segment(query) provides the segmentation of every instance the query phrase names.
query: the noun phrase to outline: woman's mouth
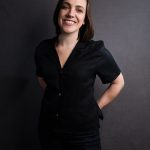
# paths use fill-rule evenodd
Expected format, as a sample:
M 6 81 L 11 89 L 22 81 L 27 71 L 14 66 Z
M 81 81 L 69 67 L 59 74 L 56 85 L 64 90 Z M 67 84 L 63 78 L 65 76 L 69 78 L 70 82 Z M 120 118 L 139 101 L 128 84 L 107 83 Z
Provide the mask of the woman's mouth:
M 76 23 L 75 21 L 67 19 L 64 19 L 64 23 L 67 25 L 72 25 Z

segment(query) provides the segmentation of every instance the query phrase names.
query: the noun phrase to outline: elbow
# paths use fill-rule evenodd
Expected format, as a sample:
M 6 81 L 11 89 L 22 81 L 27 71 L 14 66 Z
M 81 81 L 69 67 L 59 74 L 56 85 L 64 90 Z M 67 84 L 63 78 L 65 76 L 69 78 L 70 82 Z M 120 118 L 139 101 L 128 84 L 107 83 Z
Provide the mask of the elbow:
M 117 86 L 120 90 L 124 88 L 125 84 L 124 78 L 121 72 L 120 74 L 112 83 L 116 85 L 117 85 Z
M 123 89 L 125 85 L 125 81 L 123 75 L 121 75 L 120 84 L 121 89 Z
M 123 89 L 125 85 L 124 79 L 121 84 L 121 89 Z

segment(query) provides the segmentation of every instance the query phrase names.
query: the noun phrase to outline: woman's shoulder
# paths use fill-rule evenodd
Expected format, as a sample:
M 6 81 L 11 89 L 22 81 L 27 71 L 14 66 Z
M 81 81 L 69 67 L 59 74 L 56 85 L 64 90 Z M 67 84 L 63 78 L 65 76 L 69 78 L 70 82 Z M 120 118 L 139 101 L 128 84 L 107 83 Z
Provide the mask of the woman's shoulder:
M 94 52 L 94 51 L 97 52 L 102 50 L 105 46 L 104 45 L 104 41 L 102 40 L 92 40 L 94 39 L 90 40 L 86 42 L 85 43 L 86 46 L 85 46 L 89 51 Z
M 49 38 L 41 40 L 40 39 L 40 43 L 39 41 L 35 48 L 36 53 L 44 52 L 44 49 L 48 49 L 49 47 L 50 46 L 54 44 L 55 37 L 51 38 Z
M 40 39 L 40 43 L 39 41 L 36 47 L 37 48 L 45 46 L 52 44 L 53 44 L 55 37 L 51 38 L 49 38 L 41 40 Z
M 89 44 L 95 47 L 95 48 L 99 48 L 104 47 L 104 41 L 102 40 L 93 40 L 93 39 L 89 41 Z
M 99 56 L 107 57 L 111 57 L 109 56 L 112 55 L 109 49 L 105 47 L 105 44 L 103 40 L 91 40 L 88 42 L 90 46 L 88 47 L 90 47 L 90 51 L 91 51 L 95 54 Z

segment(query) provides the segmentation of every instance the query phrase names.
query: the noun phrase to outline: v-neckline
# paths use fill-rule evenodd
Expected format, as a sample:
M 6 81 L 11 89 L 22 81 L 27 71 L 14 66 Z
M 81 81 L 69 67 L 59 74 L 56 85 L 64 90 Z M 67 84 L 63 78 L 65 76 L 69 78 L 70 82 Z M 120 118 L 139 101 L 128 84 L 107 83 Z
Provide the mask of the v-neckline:
M 64 69 L 67 65 L 72 59 L 73 55 L 75 54 L 76 48 L 79 42 L 78 40 L 77 42 L 71 51 L 64 64 L 63 63 L 63 67 L 62 65 L 57 51 L 55 45 L 56 40 L 54 40 L 54 45 L 53 46 L 54 50 L 57 60 L 57 62 L 59 66 L 60 70 L 64 70 Z

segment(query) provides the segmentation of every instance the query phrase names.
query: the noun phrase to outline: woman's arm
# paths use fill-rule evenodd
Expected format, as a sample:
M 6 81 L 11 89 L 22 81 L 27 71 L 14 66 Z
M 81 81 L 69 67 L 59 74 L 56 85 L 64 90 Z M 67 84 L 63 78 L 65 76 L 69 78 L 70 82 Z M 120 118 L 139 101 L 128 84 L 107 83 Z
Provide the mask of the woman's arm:
M 39 83 L 41 88 L 44 90 L 45 90 L 46 86 L 47 86 L 43 78 L 41 77 L 37 77 Z
M 104 92 L 97 102 L 101 110 L 103 108 L 114 100 L 118 95 L 124 86 L 124 79 L 122 73 L 120 73 L 120 74 L 109 86 Z

